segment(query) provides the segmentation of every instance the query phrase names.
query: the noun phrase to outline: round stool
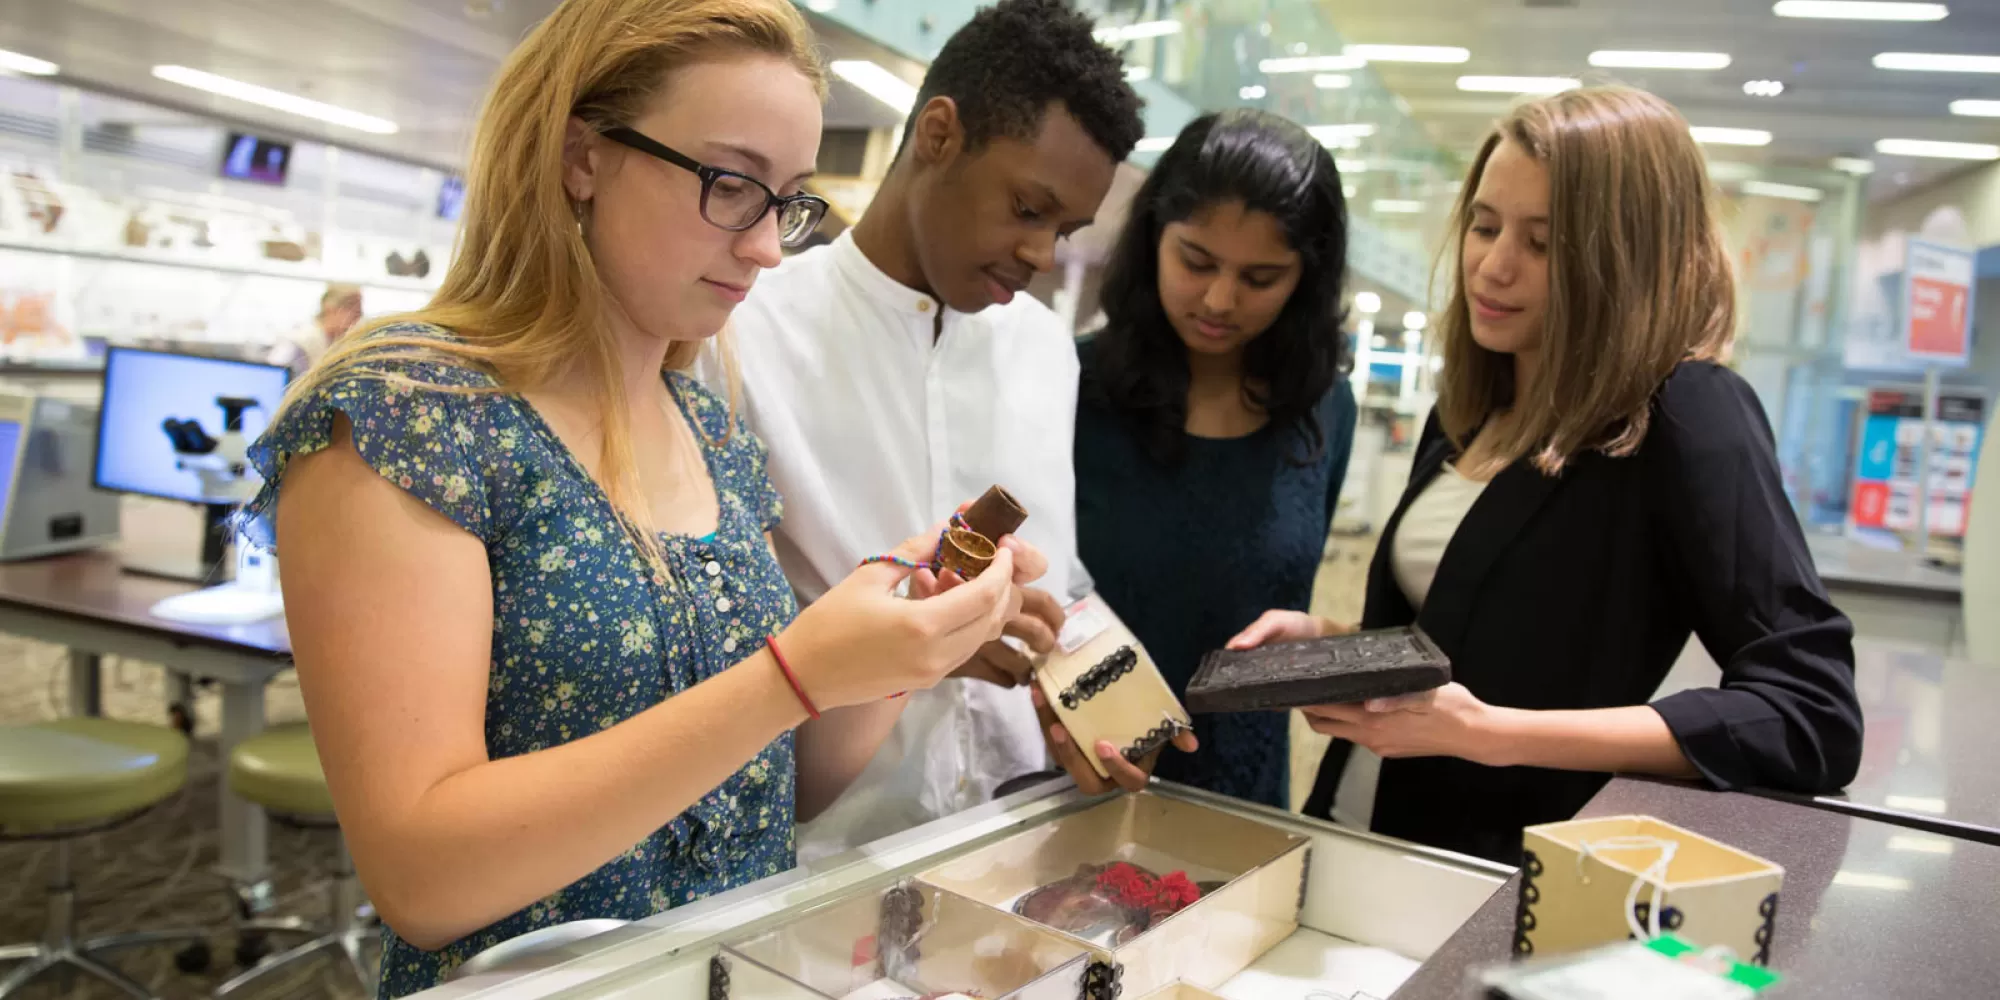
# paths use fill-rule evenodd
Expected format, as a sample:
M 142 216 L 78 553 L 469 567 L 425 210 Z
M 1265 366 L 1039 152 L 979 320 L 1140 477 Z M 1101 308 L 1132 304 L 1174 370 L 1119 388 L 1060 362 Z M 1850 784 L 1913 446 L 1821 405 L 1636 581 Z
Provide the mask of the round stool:
M 206 941 L 207 931 L 187 929 L 126 933 L 80 942 L 76 941 L 75 887 L 70 868 L 70 841 L 119 825 L 182 790 L 187 778 L 188 742 L 180 732 L 166 727 L 91 717 L 74 717 L 35 724 L 0 726 L 0 840 L 50 840 L 56 844 L 55 870 L 49 885 L 46 929 L 42 942 L 0 948 L 0 962 L 23 962 L 0 982 L 0 998 L 8 997 L 44 972 L 66 966 L 103 981 L 136 998 L 151 998 L 150 990 L 97 959 L 100 954 L 113 950 L 155 944 Z
M 369 995 L 376 993 L 377 973 L 363 955 L 363 944 L 378 937 L 378 925 L 366 901 L 343 840 L 332 872 L 331 921 L 323 928 L 292 920 L 240 919 L 238 961 L 252 967 L 217 988 L 214 997 L 226 998 L 271 973 L 324 953 L 343 958 Z M 227 779 L 232 792 L 267 811 L 273 821 L 296 826 L 338 829 L 331 797 L 309 728 L 303 724 L 274 727 L 239 744 L 231 754 Z M 270 932 L 315 935 L 301 945 L 258 961 L 262 956 L 261 935 Z

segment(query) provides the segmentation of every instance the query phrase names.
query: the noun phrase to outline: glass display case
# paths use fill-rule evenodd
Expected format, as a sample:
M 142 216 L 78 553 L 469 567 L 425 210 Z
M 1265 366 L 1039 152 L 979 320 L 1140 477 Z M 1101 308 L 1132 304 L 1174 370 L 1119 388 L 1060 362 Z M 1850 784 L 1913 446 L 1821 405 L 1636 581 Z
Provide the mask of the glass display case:
M 998 1000 L 1074 1000 L 1084 992 L 1089 958 L 1083 946 L 1011 914 L 914 880 L 905 880 L 879 892 L 858 892 L 809 909 L 774 929 L 722 947 L 710 970 L 710 999 L 715 1000 L 897 1000 L 960 995 Z
M 737 998 L 867 1000 L 937 997 L 1124 998 L 1279 1000 L 1390 994 L 1503 884 L 1510 868 L 1162 783 L 1142 795 L 1088 799 L 1061 779 L 809 867 L 560 948 L 558 957 L 517 954 L 507 963 L 469 962 L 467 974 L 421 997 L 445 998 Z M 1058 907 L 1020 906 L 1039 891 L 1122 861 L 1167 881 L 1181 875 L 1200 895 L 1161 912 L 1113 914 L 1109 921 L 1065 923 Z M 1120 918 L 1138 927 L 1121 937 Z

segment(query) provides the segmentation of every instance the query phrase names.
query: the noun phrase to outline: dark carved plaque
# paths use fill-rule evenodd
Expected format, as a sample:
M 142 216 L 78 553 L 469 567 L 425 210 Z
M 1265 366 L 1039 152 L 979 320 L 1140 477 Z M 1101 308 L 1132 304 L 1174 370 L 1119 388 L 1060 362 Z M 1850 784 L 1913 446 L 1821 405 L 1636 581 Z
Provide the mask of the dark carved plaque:
M 1290 642 L 1274 643 L 1252 650 L 1220 650 L 1207 654 L 1187 690 L 1186 707 L 1196 713 L 1259 711 L 1335 703 L 1351 703 L 1430 690 L 1451 681 L 1449 661 L 1422 631 L 1408 627 L 1376 630 Z

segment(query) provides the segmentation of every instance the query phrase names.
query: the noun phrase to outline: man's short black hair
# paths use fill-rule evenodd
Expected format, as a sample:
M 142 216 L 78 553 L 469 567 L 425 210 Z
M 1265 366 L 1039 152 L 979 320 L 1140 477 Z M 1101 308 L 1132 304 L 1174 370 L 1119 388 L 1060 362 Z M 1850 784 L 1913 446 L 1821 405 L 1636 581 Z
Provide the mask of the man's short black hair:
M 1124 78 L 1121 57 L 1093 37 L 1093 21 L 1064 0 L 1004 0 L 980 10 L 947 41 L 927 72 L 905 133 L 914 132 L 915 115 L 932 97 L 951 97 L 966 133 L 967 149 L 976 149 L 995 137 L 1029 140 L 1037 134 L 1048 105 L 1059 100 L 1090 137 L 1115 161 L 1124 161 L 1143 135 L 1139 98 Z

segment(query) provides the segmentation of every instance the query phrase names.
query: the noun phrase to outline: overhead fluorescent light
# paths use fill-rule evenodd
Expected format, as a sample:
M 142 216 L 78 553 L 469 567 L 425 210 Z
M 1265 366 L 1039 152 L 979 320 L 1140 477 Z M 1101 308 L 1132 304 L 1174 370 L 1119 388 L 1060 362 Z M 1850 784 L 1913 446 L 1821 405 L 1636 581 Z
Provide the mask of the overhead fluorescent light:
M 398 130 L 397 124 L 388 120 L 287 93 L 178 65 L 153 66 L 152 75 L 159 79 L 231 99 L 374 134 L 395 134 Z
M 1721 183 L 1738 182 L 1757 179 L 1762 174 L 1762 168 L 1753 164 L 1708 158 L 1708 173 L 1711 179 Z
M 906 114 L 913 108 L 919 89 L 875 62 L 866 60 L 836 60 L 829 65 L 835 75 L 900 113 Z
M 1724 53 L 1700 52 L 1601 50 L 1590 53 L 1588 60 L 1591 66 L 1601 68 L 1719 70 L 1731 65 L 1731 56 Z
M 1834 885 L 1855 888 L 1861 888 L 1891 891 L 1908 891 L 1911 886 L 1910 880 L 1901 877 L 1849 871 L 1837 871 L 1832 880 Z
M 2000 73 L 2000 56 L 1955 54 L 1887 52 L 1875 55 L 1873 65 L 1880 69 L 1912 71 L 1982 73 Z
M 1954 115 L 1984 117 L 2000 117 L 2000 100 L 1986 100 L 1963 99 L 1953 101 L 1950 105 L 1950 110 Z
M 1857 176 L 1867 176 L 1875 172 L 1875 164 L 1871 160 L 1855 157 L 1834 157 L 1829 162 L 1829 166 L 1836 170 Z
M 55 75 L 59 70 L 59 66 L 55 63 L 7 50 L 0 50 L 0 70 L 23 74 L 40 76 Z
M 1991 160 L 2000 159 L 2000 145 L 1908 139 L 1882 139 L 1874 145 L 1877 152 L 1886 155 L 1965 160 Z
M 1153 74 L 1151 68 L 1146 66 L 1125 66 L 1123 73 L 1124 79 L 1130 82 L 1135 82 L 1150 79 Z
M 1368 172 L 1370 166 L 1366 160 L 1350 159 L 1336 159 L 1335 163 L 1338 174 L 1355 174 Z
M 1093 37 L 1106 44 L 1117 44 L 1126 42 L 1167 36 L 1180 33 L 1182 29 L 1182 23 L 1177 20 L 1155 20 L 1127 25 L 1102 28 L 1093 32 Z
M 808 0 L 807 7 L 811 10 L 817 13 L 827 13 L 837 8 L 838 0 Z
M 1954 845 L 1951 840 L 1943 837 L 1912 835 L 1894 835 L 1889 838 L 1888 845 L 1889 850 L 1917 853 L 1948 855 L 1954 853 Z
M 1404 329 L 1408 331 L 1419 331 L 1425 328 L 1427 324 L 1427 316 L 1423 311 L 1413 311 L 1406 312 L 1403 321 Z
M 1942 798 L 1899 795 L 1886 795 L 1883 804 L 1890 809 L 1927 813 L 1937 815 L 1943 815 L 1947 812 L 1948 804 L 1946 799 Z
M 1769 131 L 1750 129 L 1695 126 L 1689 129 L 1696 141 L 1705 144 L 1747 146 L 1766 146 L 1774 139 Z
M 1356 185 L 1346 184 L 1343 187 L 1344 198 L 1351 199 L 1358 195 L 1359 190 Z
M 1358 70 L 1366 66 L 1367 60 L 1347 55 L 1324 55 L 1318 56 L 1301 55 L 1297 56 L 1264 59 L 1259 62 L 1259 70 L 1267 74 L 1276 74 L 1310 72 L 1334 72 Z
M 1815 203 L 1823 200 L 1824 192 L 1817 188 L 1758 180 L 1747 180 L 1741 186 L 1743 194 Z
M 1945 4 L 1912 2 L 1870 2 L 1866 0 L 1780 0 L 1773 5 L 1773 13 L 1781 17 L 1827 19 L 1922 22 L 1942 20 L 1948 16 L 1949 10 Z
M 1783 81 L 1773 80 L 1752 80 L 1744 83 L 1743 91 L 1747 96 L 1766 97 L 1776 97 L 1782 95 L 1786 89 Z
M 1354 298 L 1354 304 L 1356 311 L 1364 315 L 1373 315 L 1380 312 L 1383 304 L 1380 295 L 1371 291 L 1362 291 L 1357 293 Z
M 1372 123 L 1353 123 L 1351 124 L 1332 124 L 1308 126 L 1306 129 L 1311 136 L 1325 146 L 1341 148 L 1354 148 L 1360 140 L 1375 135 L 1378 127 Z
M 1314 75 L 1312 82 L 1317 89 L 1349 89 L 1352 85 L 1352 77 L 1345 74 L 1326 73 Z
M 1260 100 L 1268 94 L 1265 87 L 1261 85 L 1248 85 L 1239 89 L 1239 98 L 1243 100 Z
M 1579 79 L 1567 77 L 1494 76 L 1468 75 L 1457 78 L 1457 87 L 1460 91 L 1480 93 L 1535 94 L 1553 94 L 1577 88 L 1582 84 Z
M 1460 64 L 1470 60 L 1470 52 L 1467 48 L 1445 46 L 1360 44 L 1343 46 L 1343 55 L 1372 62 L 1390 62 L 1448 64 Z
M 1163 152 L 1170 148 L 1175 141 L 1175 137 L 1167 136 L 1165 137 L 1146 137 L 1139 140 L 1135 146 L 1135 152 L 1148 153 L 1156 153 Z
M 1383 214 L 1421 214 L 1424 210 L 1424 205 L 1421 201 L 1398 199 L 1377 199 L 1372 202 L 1372 207 L 1375 212 Z

